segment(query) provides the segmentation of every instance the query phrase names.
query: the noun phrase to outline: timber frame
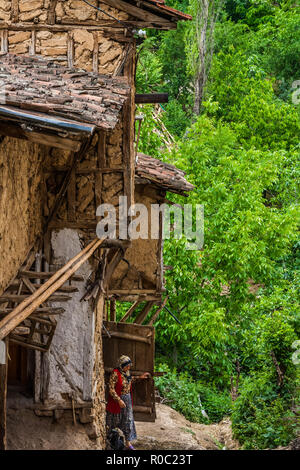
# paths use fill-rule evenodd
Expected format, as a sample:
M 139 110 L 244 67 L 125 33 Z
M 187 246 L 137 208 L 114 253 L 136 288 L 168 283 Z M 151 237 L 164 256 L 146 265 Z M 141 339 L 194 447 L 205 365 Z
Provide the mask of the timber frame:
M 155 420 L 154 389 L 154 324 L 168 300 L 163 287 L 162 214 L 159 220 L 159 241 L 138 244 L 125 240 L 108 242 L 94 238 L 99 217 L 95 214 L 100 204 L 111 203 L 119 210 L 119 196 L 127 196 L 128 207 L 138 201 L 148 204 L 165 202 L 168 190 L 185 196 L 192 188 L 179 170 L 137 152 L 141 121 L 136 139 L 135 114 L 137 103 L 168 102 L 167 94 L 138 95 L 135 89 L 137 46 L 143 39 L 138 30 L 153 28 L 164 30 L 175 29 L 179 20 L 191 20 L 190 16 L 168 7 L 163 0 L 89 0 L 90 7 L 84 1 L 72 2 L 61 0 L 11 0 L 9 7 L 0 0 L 0 84 L 4 92 L 0 96 L 0 245 L 6 265 L 0 266 L 0 449 L 6 449 L 6 411 L 9 344 L 34 351 L 36 373 L 33 403 L 29 406 L 39 417 L 52 411 L 55 418 L 63 411 L 71 412 L 75 424 L 77 414 L 81 423 L 92 423 L 94 436 L 101 447 L 105 447 L 105 375 L 112 369 L 115 356 L 127 348 L 134 358 L 136 375 L 145 365 L 153 378 L 136 390 L 135 416 L 148 421 Z M 117 302 L 134 303 L 117 324 Z M 74 338 L 68 343 L 67 334 L 73 328 Z M 23 217 L 14 216 L 17 209 Z M 62 387 L 57 391 L 56 382 Z M 65 354 L 60 353 L 63 344 Z

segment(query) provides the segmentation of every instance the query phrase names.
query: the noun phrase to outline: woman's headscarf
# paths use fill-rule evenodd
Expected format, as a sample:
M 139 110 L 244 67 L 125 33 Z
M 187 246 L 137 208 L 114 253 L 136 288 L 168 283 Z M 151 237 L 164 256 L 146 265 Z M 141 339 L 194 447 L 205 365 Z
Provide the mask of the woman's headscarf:
M 130 370 L 124 372 L 123 368 L 130 364 L 132 364 L 132 362 L 129 356 L 123 355 L 121 356 L 120 356 L 117 363 L 117 367 L 123 375 L 127 378 L 128 382 L 131 381 L 132 376 L 131 378 Z

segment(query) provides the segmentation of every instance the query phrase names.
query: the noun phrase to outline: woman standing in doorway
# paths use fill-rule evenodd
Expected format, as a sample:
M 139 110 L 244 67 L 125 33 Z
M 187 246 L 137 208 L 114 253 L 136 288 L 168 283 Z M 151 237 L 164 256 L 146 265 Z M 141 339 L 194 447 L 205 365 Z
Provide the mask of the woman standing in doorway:
M 149 373 L 145 373 L 137 377 L 132 378 L 130 371 L 132 365 L 132 361 L 128 356 L 122 355 L 119 359 L 116 367 L 111 373 L 109 381 L 109 395 L 107 407 L 107 431 L 109 436 L 112 429 L 119 428 L 124 434 L 126 441 L 126 448 L 130 450 L 135 450 L 131 443 L 133 440 L 137 439 L 136 431 L 133 414 L 131 392 L 132 388 L 132 384 L 135 380 L 146 379 L 151 376 Z

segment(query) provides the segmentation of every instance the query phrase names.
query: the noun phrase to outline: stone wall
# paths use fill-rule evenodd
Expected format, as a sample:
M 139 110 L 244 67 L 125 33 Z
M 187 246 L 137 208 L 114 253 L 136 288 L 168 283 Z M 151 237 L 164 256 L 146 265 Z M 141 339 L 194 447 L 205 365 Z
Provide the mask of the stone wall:
M 14 12 L 13 0 L 1 0 L 0 5 L 0 19 L 8 23 L 15 21 L 17 16 L 18 22 L 32 22 L 44 24 L 49 22 L 49 12 L 52 18 L 55 18 L 55 22 L 60 23 L 94 21 L 104 19 L 108 19 L 108 16 L 87 5 L 81 0 L 20 0 L 16 2 L 17 7 Z M 120 20 L 125 20 L 129 18 L 128 14 L 108 6 L 102 3 L 101 9 Z M 88 0 L 92 5 L 97 6 L 99 0 Z
M 107 29 L 100 26 L 101 20 L 109 20 L 110 18 L 90 7 L 80 0 L 56 1 L 55 14 L 50 21 L 51 4 L 49 0 L 19 0 L 19 9 L 17 16 L 13 17 L 12 2 L 0 0 L 0 25 L 5 22 L 8 29 L 1 29 L 1 51 L 19 54 L 35 54 L 44 56 L 58 61 L 62 64 L 76 67 L 102 74 L 113 74 L 121 63 L 126 53 L 127 47 L 127 41 L 115 40 L 110 35 Z M 101 8 L 120 20 L 127 19 L 129 15 L 101 4 Z M 92 29 L 81 23 L 90 20 L 96 25 L 99 20 L 99 29 L 95 25 Z M 119 36 L 124 35 L 124 29 L 119 30 Z M 97 1 L 93 0 L 90 2 L 96 5 Z M 48 29 L 43 25 L 50 23 Z M 20 22 L 22 26 L 20 31 Z

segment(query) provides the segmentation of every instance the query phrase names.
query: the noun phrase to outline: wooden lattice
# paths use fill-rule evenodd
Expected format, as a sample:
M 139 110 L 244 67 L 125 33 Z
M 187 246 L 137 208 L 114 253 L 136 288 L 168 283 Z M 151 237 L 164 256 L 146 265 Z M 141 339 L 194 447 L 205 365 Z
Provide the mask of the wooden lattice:
M 73 275 L 68 282 L 68 284 L 61 287 L 50 297 L 47 302 L 42 303 L 34 312 L 12 331 L 9 336 L 9 340 L 22 346 L 44 352 L 48 350 L 50 346 L 57 325 L 56 316 L 62 314 L 65 310 L 60 307 L 51 307 L 48 302 L 66 302 L 72 298 L 69 294 L 79 291 L 71 283 L 71 281 L 83 281 L 83 276 Z M 19 304 L 31 295 L 45 282 L 55 273 L 40 269 L 45 265 L 42 261 L 43 257 L 40 253 L 36 253 L 32 249 L 26 261 L 20 269 L 16 277 L 10 284 L 0 298 L 0 321 L 8 314 Z

